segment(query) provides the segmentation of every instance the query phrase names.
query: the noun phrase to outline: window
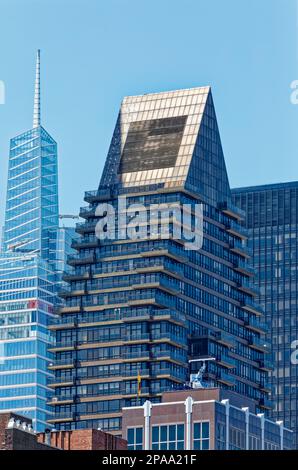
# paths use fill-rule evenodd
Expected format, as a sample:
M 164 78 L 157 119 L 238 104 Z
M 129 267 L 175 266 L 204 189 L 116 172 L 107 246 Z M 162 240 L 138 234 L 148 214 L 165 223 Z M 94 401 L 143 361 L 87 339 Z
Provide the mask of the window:
M 210 426 L 209 422 L 196 422 L 198 423 L 194 423 L 193 432 L 193 449 L 196 450 L 208 450 L 210 447 Z
M 170 425 L 152 426 L 152 450 L 184 450 L 184 424 L 172 424 L 174 425 Z
M 143 429 L 142 427 L 138 427 L 136 428 L 128 428 L 127 434 L 128 446 L 128 450 L 142 450 L 143 446 Z

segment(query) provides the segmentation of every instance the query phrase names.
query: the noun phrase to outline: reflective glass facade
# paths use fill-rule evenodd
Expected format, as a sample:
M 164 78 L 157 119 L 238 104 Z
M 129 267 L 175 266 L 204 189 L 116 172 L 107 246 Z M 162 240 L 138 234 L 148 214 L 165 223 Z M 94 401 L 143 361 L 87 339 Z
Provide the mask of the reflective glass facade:
M 49 366 L 53 359 L 52 353 L 47 350 L 53 343 L 54 338 L 48 327 L 54 316 L 54 307 L 57 300 L 56 291 L 64 270 L 65 260 L 63 249 L 67 252 L 71 252 L 70 242 L 65 231 L 60 231 L 58 221 L 57 147 L 56 142 L 40 124 L 40 56 L 39 51 L 37 57 L 33 128 L 11 140 L 10 144 L 5 221 L 3 232 L 3 249 L 0 253 L 0 411 L 12 411 L 32 417 L 34 429 L 43 432 L 47 421 L 52 415 L 52 410 L 47 403 L 52 393 L 47 384 L 52 375 Z
M 47 419 L 51 418 L 51 410 L 47 404 L 51 391 L 46 385 L 51 373 L 48 369 L 49 364 L 52 360 L 52 356 L 48 351 L 48 347 L 53 344 L 53 334 L 47 329 L 53 315 L 53 305 L 54 301 L 56 276 L 50 264 L 42 260 L 35 254 L 25 254 L 1 253 L 0 260 L 0 411 L 15 411 L 32 418 L 35 430 L 41 431 L 45 428 Z
M 80 215 L 86 220 L 75 228 L 81 237 L 73 243 L 78 253 L 68 259 L 75 272 L 64 275 L 70 286 L 61 292 L 66 304 L 60 311 L 61 318 L 50 327 L 56 335 L 53 388 L 56 392 L 52 402 L 55 412 L 55 429 L 97 427 L 121 432 L 121 407 L 141 404 L 147 399 L 159 402 L 163 391 L 181 387 L 189 378 L 189 358 L 213 358 L 207 365 L 203 380 L 208 384 L 234 390 L 254 400 L 259 410 L 266 411 L 271 405 L 268 399 L 267 375 L 269 366 L 262 322 L 263 311 L 254 300 L 256 295 L 251 282 L 254 273 L 249 263 L 249 254 L 246 244 L 247 234 L 240 224 L 243 213 L 231 204 L 231 197 L 211 92 L 209 87 L 124 98 L 119 114 L 99 189 L 85 193 L 86 207 L 81 208 Z M 146 234 L 132 239 L 126 235 L 115 240 L 108 238 L 100 241 L 95 234 L 95 228 L 102 218 L 95 210 L 100 203 L 109 203 L 121 217 L 119 196 L 127 196 L 127 205 L 142 204 L 145 212 L 155 204 L 174 204 L 179 208 L 186 204 L 192 216 L 199 204 L 203 211 L 203 244 L 201 249 L 191 250 L 186 247 L 186 236 L 175 240 L 174 229 L 176 222 L 171 220 L 168 239 L 156 236 L 160 224 L 157 213 L 153 213 L 154 224 L 149 228 L 146 220 Z M 142 158 L 145 166 L 140 170 Z
M 233 190 L 233 201 L 247 213 L 245 224 L 249 231 L 249 241 L 253 254 L 253 264 L 257 274 L 255 281 L 259 291 L 258 299 L 266 313 L 267 339 L 272 345 L 272 357 L 274 369 L 270 375 L 270 380 L 272 388 L 272 397 L 275 402 L 275 407 L 271 414 L 274 419 L 284 420 L 286 426 L 295 431 L 295 447 L 298 448 L 298 407 L 297 384 L 297 364 L 291 362 L 291 356 L 297 348 L 290 345 L 298 339 L 297 330 L 298 313 L 297 308 L 297 242 L 298 182 L 242 188 Z
M 50 230 L 58 228 L 58 192 L 57 169 L 57 144 L 43 128 L 39 126 L 12 139 L 10 143 L 6 207 L 4 233 L 4 251 L 16 246 L 22 246 L 22 250 L 39 252 L 43 259 L 49 259 Z

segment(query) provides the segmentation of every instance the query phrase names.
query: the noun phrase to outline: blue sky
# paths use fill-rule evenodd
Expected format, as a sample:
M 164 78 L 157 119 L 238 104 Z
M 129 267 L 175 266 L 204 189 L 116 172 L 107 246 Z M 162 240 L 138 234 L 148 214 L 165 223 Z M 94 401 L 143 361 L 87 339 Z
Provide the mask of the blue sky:
M 291 0 L 69 0 L 1 0 L 0 13 L 0 79 L 6 84 L 6 105 L 0 105 L 0 223 L 3 219 L 9 139 L 32 126 L 33 86 L 36 50 L 40 47 L 42 56 L 42 123 L 59 144 L 59 170 L 60 204 L 62 213 L 76 213 L 83 202 L 83 191 L 97 188 L 122 96 L 211 84 L 230 181 L 232 187 L 285 181 L 298 179 L 297 137 L 298 123 L 298 107 L 290 103 L 290 83 L 298 78 L 297 29 L 297 0 Z

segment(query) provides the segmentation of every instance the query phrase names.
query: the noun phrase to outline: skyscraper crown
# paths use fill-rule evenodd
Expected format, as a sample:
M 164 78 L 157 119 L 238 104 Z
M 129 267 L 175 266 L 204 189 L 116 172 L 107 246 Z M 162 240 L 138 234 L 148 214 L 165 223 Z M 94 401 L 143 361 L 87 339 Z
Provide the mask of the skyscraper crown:
M 230 190 L 212 96 L 210 86 L 189 89 L 127 97 L 122 102 L 119 114 L 101 181 L 101 185 L 109 185 L 120 184 L 125 187 L 150 185 L 154 184 L 166 187 L 188 187 L 200 193 L 200 195 L 213 204 L 230 198 Z

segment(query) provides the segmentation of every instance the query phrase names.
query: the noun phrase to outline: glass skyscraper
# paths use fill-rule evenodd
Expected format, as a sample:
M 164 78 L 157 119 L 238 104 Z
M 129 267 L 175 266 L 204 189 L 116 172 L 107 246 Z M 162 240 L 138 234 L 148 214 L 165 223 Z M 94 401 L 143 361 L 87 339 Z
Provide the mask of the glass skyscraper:
M 46 386 L 51 374 L 48 368 L 52 360 L 52 356 L 48 351 L 49 346 L 53 344 L 54 338 L 47 326 L 54 314 L 54 310 L 56 275 L 51 264 L 44 260 L 34 253 L 14 254 L 9 252 L 0 254 L 0 411 L 13 411 L 32 418 L 35 431 L 44 430 L 47 421 L 51 416 L 51 410 L 46 403 L 52 391 Z
M 98 190 L 85 192 L 87 206 L 80 209 L 80 214 L 85 220 L 75 228 L 80 236 L 72 245 L 78 252 L 68 260 L 74 271 L 63 276 L 70 286 L 61 292 L 66 304 L 60 310 L 61 318 L 50 327 L 56 333 L 56 345 L 51 349 L 55 354 L 53 387 L 55 394 L 51 402 L 55 411 L 54 423 L 56 429 L 96 427 L 121 433 L 121 407 L 142 404 L 147 399 L 158 403 L 163 391 L 181 387 L 200 366 L 188 363 L 188 359 L 206 360 L 203 378 L 206 385 L 220 386 L 251 398 L 258 412 L 266 412 L 272 405 L 268 398 L 267 376 L 271 366 L 267 358 L 268 347 L 264 339 L 263 309 L 255 302 L 256 291 L 252 285 L 254 272 L 249 263 L 249 252 L 246 245 L 247 231 L 239 225 L 245 214 L 233 206 L 211 91 L 208 87 L 129 97 L 123 100 Z M 203 232 L 202 244 L 195 249 L 188 247 L 189 229 L 197 220 L 194 215 L 199 207 L 203 214 L 199 227 Z M 171 208 L 167 236 L 159 236 L 164 220 L 158 212 L 169 204 Z M 115 213 L 116 236 L 104 225 L 107 212 Z M 177 238 L 174 231 L 187 221 L 185 232 Z M 133 217 L 123 206 L 123 199 L 138 215 Z M 145 213 L 136 231 L 133 218 Z M 183 213 L 183 224 L 178 216 L 182 207 L 186 209 L 188 216 Z M 101 237 L 97 231 L 101 225 L 106 231 L 106 236 Z M 150 207 L 150 226 L 147 218 Z M 129 222 L 130 230 L 124 227 Z
M 276 405 L 270 415 L 275 419 L 283 420 L 286 426 L 295 432 L 296 444 L 294 448 L 298 448 L 298 405 L 297 382 L 297 364 L 291 362 L 291 356 L 297 347 L 292 348 L 292 343 L 298 339 L 297 328 L 298 324 L 297 295 L 298 236 L 297 225 L 298 203 L 298 182 L 287 183 L 241 188 L 233 190 L 233 201 L 246 212 L 245 224 L 249 232 L 249 241 L 253 254 L 253 264 L 257 274 L 255 282 L 259 293 L 257 298 L 266 312 L 267 340 L 272 346 L 271 352 L 274 365 L 274 369 L 270 375 L 270 382 L 272 390 L 272 397 Z
M 21 247 L 23 251 L 37 252 L 45 259 L 49 259 L 49 251 L 51 229 L 57 230 L 58 224 L 58 190 L 57 145 L 54 140 L 40 124 L 40 59 L 38 51 L 37 61 L 33 127 L 32 129 L 12 139 L 10 145 L 6 206 L 4 233 L 4 250 L 6 251 L 15 247 Z
M 60 236 L 58 212 L 57 155 L 57 144 L 41 125 L 40 118 L 40 55 L 39 50 L 37 56 L 33 125 L 32 129 L 12 139 L 10 145 L 5 222 L 3 233 L 3 249 L 0 255 L 0 411 L 14 411 L 32 417 L 35 430 L 42 431 L 47 425 L 47 420 L 52 416 L 52 411 L 47 402 L 52 393 L 47 384 L 52 375 L 49 366 L 53 359 L 48 347 L 53 344 L 54 338 L 48 327 L 54 316 L 54 307 L 57 298 L 56 294 L 57 286 L 61 278 L 59 271 L 62 267 L 57 255 L 58 240 Z M 63 253 L 60 260 L 64 259 Z

